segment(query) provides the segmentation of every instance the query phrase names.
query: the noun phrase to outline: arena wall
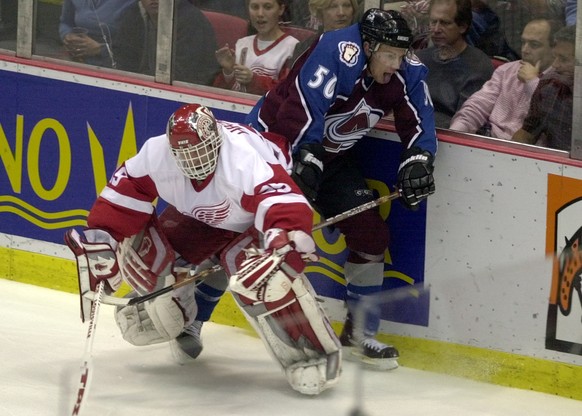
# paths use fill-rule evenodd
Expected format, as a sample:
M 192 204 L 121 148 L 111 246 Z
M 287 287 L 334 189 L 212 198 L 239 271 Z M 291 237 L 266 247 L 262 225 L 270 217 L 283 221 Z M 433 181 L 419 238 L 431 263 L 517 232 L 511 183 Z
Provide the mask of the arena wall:
M 391 228 L 391 245 L 385 255 L 385 293 L 366 306 L 382 315 L 382 339 L 399 346 L 402 365 L 564 396 L 582 400 L 582 329 L 582 293 L 575 287 L 582 264 L 578 251 L 582 213 L 582 163 L 571 160 L 566 153 L 441 131 L 435 172 L 438 191 L 416 212 L 407 211 L 397 202 L 380 207 Z M 0 277 L 73 293 L 77 293 L 76 270 L 73 258 L 61 241 L 65 229 L 83 226 L 90 207 L 116 166 L 135 153 L 144 140 L 163 131 L 168 116 L 180 103 L 197 101 L 212 108 L 218 118 L 241 122 L 256 98 L 247 95 L 227 96 L 212 90 L 171 87 L 83 69 L 76 70 L 49 64 L 30 65 L 14 57 L 0 61 L 0 222 Z M 342 300 L 344 243 L 338 232 L 328 229 L 314 233 L 322 259 L 308 267 L 308 275 L 338 330 L 345 313 Z M 389 120 L 376 129 L 358 149 L 371 187 L 381 196 L 393 188 L 400 143 Z M 216 322 L 249 328 L 228 294 L 213 317 Z

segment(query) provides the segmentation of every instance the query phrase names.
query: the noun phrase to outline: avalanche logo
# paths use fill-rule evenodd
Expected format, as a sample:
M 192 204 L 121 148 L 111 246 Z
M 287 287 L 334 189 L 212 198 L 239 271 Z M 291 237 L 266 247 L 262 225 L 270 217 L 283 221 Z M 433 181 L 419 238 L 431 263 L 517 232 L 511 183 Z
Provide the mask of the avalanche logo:
M 192 216 L 196 219 L 202 222 L 212 226 L 217 226 L 223 223 L 229 216 L 232 210 L 229 202 L 226 200 L 216 205 L 204 207 L 199 207 L 195 208 L 192 212 Z
M 356 65 L 358 61 L 358 57 L 360 52 L 359 46 L 354 42 L 350 42 L 342 41 L 338 45 L 340 56 L 340 61 L 344 63 L 349 67 L 352 67 Z
M 371 126 L 375 125 L 383 114 L 374 111 L 365 101 L 361 101 L 353 110 L 347 113 L 330 115 L 326 116 L 325 129 L 325 135 L 327 139 L 325 146 L 328 151 L 336 153 L 350 148 L 362 137 L 370 130 Z

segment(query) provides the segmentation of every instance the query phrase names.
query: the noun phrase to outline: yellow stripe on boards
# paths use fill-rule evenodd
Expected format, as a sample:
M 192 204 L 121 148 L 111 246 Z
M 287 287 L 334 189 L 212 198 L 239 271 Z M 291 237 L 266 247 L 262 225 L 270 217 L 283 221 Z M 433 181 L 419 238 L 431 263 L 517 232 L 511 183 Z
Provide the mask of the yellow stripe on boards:
M 582 390 L 579 385 L 582 378 L 582 366 L 578 366 L 475 347 L 430 340 L 399 336 L 380 334 L 378 340 L 397 347 L 401 355 L 399 362 L 401 366 L 467 378 L 499 385 L 547 393 L 582 401 Z M 78 292 L 76 265 L 73 261 L 15 249 L 0 248 L 0 277 L 20 282 L 72 293 Z M 213 315 L 212 321 L 221 324 L 239 327 L 247 331 L 254 332 L 232 297 L 228 292 L 220 301 Z M 332 325 L 338 334 L 341 330 L 342 324 L 336 322 Z M 126 293 L 128 289 L 124 288 L 121 292 Z
M 400 353 L 399 364 L 406 367 L 466 378 L 498 385 L 546 393 L 582 401 L 582 390 L 579 385 L 582 378 L 582 366 L 573 365 L 470 346 L 455 344 L 439 341 L 392 335 L 380 334 L 378 340 L 387 344 L 396 346 Z M 342 325 L 334 322 L 333 327 L 339 333 Z

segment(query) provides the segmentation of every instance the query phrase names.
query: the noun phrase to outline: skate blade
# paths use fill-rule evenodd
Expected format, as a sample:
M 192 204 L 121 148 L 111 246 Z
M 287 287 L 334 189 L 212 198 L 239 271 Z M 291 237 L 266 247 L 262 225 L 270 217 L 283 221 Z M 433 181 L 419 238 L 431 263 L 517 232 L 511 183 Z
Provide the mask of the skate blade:
M 386 358 L 382 359 L 376 358 L 371 358 L 362 354 L 358 348 L 354 347 L 343 347 L 343 356 L 346 360 L 354 362 L 359 363 L 364 367 L 368 369 L 379 371 L 384 371 L 393 370 L 399 367 L 398 358 Z
M 195 358 L 193 358 L 182 350 L 177 341 L 174 339 L 169 342 L 169 343 L 172 356 L 175 362 L 180 365 L 184 365 L 195 361 Z

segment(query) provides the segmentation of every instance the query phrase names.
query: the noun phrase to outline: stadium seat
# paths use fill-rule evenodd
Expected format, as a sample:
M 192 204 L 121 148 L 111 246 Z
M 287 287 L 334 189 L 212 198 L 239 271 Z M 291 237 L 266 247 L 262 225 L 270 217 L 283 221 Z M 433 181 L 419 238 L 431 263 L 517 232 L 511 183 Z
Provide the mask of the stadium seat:
M 283 26 L 282 24 L 281 29 L 286 33 L 294 37 L 300 41 L 300 42 L 305 40 L 308 39 L 313 36 L 316 32 L 310 29 L 308 29 L 296 26 Z
M 506 58 L 499 56 L 492 56 L 491 59 L 494 69 L 495 69 L 504 64 L 510 61 Z
M 219 48 L 223 47 L 227 43 L 232 48 L 234 48 L 237 40 L 248 35 L 248 21 L 239 17 L 223 13 L 206 10 L 202 10 L 202 12 L 210 22 L 214 30 L 217 44 Z

